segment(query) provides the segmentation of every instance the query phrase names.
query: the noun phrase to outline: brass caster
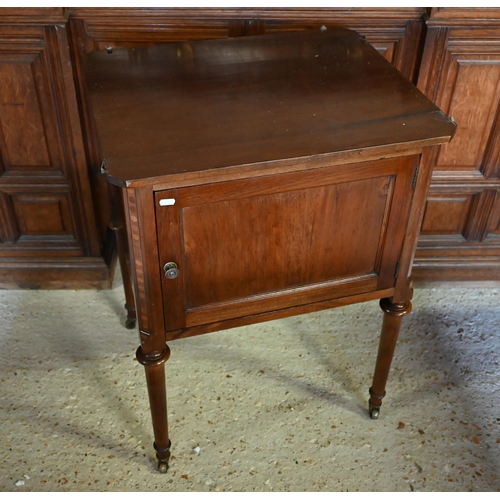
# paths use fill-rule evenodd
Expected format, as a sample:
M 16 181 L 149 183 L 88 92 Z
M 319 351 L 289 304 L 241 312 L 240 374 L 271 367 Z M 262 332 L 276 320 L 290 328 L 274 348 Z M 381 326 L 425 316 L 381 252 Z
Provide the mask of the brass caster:
M 372 420 L 378 419 L 380 411 L 380 405 L 374 405 L 370 403 L 369 404 L 369 414 L 371 419 L 374 419 Z
M 156 457 L 158 460 L 158 471 L 163 474 L 166 473 L 169 467 L 170 449 L 171 443 L 169 439 L 168 444 L 165 448 L 158 448 L 155 442 L 154 447 L 157 452 Z M 167 358 L 168 360 L 169 351 L 167 346 L 168 353 Z M 138 352 L 141 349 L 139 348 Z

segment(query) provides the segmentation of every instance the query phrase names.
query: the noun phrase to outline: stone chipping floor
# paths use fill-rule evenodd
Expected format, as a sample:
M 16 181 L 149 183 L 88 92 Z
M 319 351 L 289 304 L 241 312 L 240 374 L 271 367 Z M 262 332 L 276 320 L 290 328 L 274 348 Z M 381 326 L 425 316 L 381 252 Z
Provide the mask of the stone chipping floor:
M 441 288 L 416 290 L 412 315 L 405 318 L 380 418 L 372 422 L 367 414 L 366 404 L 375 358 L 382 313 L 377 303 L 372 302 L 171 342 L 172 355 L 167 364 L 169 414 L 173 456 L 168 474 L 162 475 L 155 470 L 151 427 L 143 369 L 134 359 L 138 340 L 136 332 L 124 328 L 123 292 L 118 281 L 110 291 L 0 291 L 0 491 L 252 491 L 401 491 L 498 491 L 500 487 L 500 288 Z

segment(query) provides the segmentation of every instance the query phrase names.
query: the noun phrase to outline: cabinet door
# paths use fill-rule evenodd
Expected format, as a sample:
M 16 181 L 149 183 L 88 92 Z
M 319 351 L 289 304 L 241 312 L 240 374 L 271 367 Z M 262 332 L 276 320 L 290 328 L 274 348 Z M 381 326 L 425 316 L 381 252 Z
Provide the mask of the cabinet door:
M 500 279 L 500 239 L 498 233 L 498 194 L 500 190 L 500 144 L 498 137 L 500 130 L 500 27 L 431 27 L 428 32 L 419 87 L 446 113 L 454 118 L 458 126 L 454 139 L 448 144 L 440 147 L 435 157 L 434 172 L 415 261 L 414 276 L 420 279 L 456 279 L 463 280 Z
M 167 332 L 291 307 L 393 288 L 411 200 L 413 174 L 420 157 L 414 156 L 402 159 L 385 160 L 236 181 L 157 192 L 155 196 L 157 226 L 161 266 L 173 261 L 178 267 L 179 274 L 175 279 L 162 278 L 165 314 Z

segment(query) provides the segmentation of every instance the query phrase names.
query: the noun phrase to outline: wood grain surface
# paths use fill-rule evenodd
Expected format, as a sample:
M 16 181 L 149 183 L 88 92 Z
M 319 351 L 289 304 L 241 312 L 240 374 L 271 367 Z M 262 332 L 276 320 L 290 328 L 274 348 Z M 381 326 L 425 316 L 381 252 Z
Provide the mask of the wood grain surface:
M 434 143 L 437 137 L 447 142 L 455 129 L 447 117 L 355 32 L 344 29 L 330 30 L 309 30 L 304 32 L 164 45 L 131 49 L 91 52 L 87 58 L 85 71 L 108 175 L 114 182 L 132 185 L 134 180 L 239 165 L 252 164 L 343 151 L 353 151 L 385 145 L 418 142 L 420 147 Z

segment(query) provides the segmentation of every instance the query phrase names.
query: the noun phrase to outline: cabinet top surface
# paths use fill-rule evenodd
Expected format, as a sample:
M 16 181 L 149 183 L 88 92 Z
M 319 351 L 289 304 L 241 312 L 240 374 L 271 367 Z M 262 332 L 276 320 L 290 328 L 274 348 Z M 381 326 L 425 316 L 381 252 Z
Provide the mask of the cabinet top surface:
M 329 28 L 324 30 L 179 43 L 129 49 L 113 49 L 112 53 L 97 51 L 88 54 L 84 69 L 100 142 L 109 178 L 118 184 L 132 185 L 135 181 L 235 166 L 256 164 L 332 153 L 353 152 L 395 144 L 404 152 L 405 145 L 424 146 L 447 142 L 454 132 L 455 124 L 448 118 L 358 34 L 350 30 Z

